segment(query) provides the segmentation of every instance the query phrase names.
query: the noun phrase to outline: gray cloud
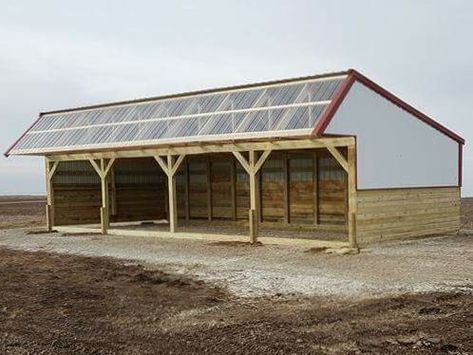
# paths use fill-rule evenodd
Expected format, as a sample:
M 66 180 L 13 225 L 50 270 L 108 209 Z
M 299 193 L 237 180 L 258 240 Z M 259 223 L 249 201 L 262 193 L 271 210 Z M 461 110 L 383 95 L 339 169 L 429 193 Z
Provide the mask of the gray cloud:
M 0 136 L 1 147 L 4 151 L 35 118 L 39 111 L 116 100 L 310 74 L 354 67 L 469 140 L 473 137 L 473 125 L 470 119 L 470 104 L 473 94 L 469 81 L 473 73 L 473 49 L 468 45 L 473 5 L 470 1 L 401 1 L 391 2 L 369 1 L 181 1 L 91 1 L 69 2 L 47 1 L 19 1 L 4 3 L 0 15 L 0 114 L 2 125 Z M 44 191 L 42 164 L 41 158 L 1 158 L 0 163 L 0 193 L 39 193 Z M 473 196 L 473 159 L 467 146 L 464 155 L 464 194 Z

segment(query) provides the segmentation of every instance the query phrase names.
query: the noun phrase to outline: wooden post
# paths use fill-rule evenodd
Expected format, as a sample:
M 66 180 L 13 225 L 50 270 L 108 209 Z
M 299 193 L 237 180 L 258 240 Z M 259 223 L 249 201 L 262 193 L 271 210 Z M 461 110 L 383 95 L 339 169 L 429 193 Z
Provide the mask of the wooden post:
M 257 219 L 255 215 L 255 210 L 253 209 L 249 209 L 249 231 L 250 241 L 253 245 L 254 244 L 257 242 Z
M 53 189 L 52 182 L 49 176 L 50 166 L 50 164 L 48 158 L 45 158 L 45 173 L 46 193 L 47 197 L 46 210 L 46 227 L 49 232 L 51 232 L 54 224 L 54 219 L 52 214 L 53 208 L 52 204 L 54 199 L 52 195 L 53 193 Z
M 100 164 L 102 175 L 100 176 L 101 180 L 102 207 L 101 208 L 101 234 L 107 234 L 109 227 L 109 196 L 108 177 L 104 174 L 106 167 L 104 159 L 100 159 Z
M 347 146 L 347 159 L 343 156 L 337 148 L 327 143 L 326 147 L 333 156 L 347 173 L 348 201 L 347 225 L 349 246 L 352 248 L 358 248 L 356 234 L 356 219 L 357 205 L 356 172 L 356 146 L 353 144 Z
M 254 169 L 255 163 L 256 165 L 255 151 L 249 151 L 249 165 L 252 170 L 249 176 L 250 198 L 250 210 L 249 215 L 250 235 L 250 239 L 251 243 L 256 243 L 257 239 L 258 231 L 258 223 L 259 219 L 257 205 L 257 186 L 256 188 L 257 180 L 257 175 Z
M 167 177 L 168 187 L 168 219 L 170 227 L 170 232 L 173 233 L 176 231 L 177 223 L 177 210 L 176 187 L 176 181 L 175 176 L 178 169 L 185 157 L 185 155 L 179 155 L 176 161 L 174 161 L 174 157 L 170 154 L 167 154 L 167 163 L 159 156 L 153 156 L 163 170 Z
M 355 146 L 349 146 L 347 151 L 348 173 L 348 214 L 348 232 L 349 246 L 352 248 L 358 248 L 356 230 L 356 223 L 357 201 L 356 176 L 356 150 Z
M 52 211 L 51 205 L 49 205 L 48 202 L 45 206 L 46 219 L 46 223 L 47 231 L 50 232 L 51 232 L 53 228 Z
M 59 162 L 52 162 L 47 158 L 45 158 L 45 177 L 47 198 L 46 211 L 46 227 L 48 231 L 52 231 L 55 223 L 54 214 L 54 197 L 53 178 L 58 166 Z
M 256 155 L 255 151 L 249 151 L 249 157 L 248 162 L 239 151 L 233 151 L 234 155 L 249 175 L 250 195 L 249 227 L 250 242 L 253 244 L 257 242 L 258 230 L 258 223 L 259 219 L 258 215 L 257 194 L 257 174 L 266 160 L 269 156 L 272 150 L 265 150 L 259 158 L 260 159 L 256 159 Z
M 170 232 L 173 233 L 176 231 L 177 220 L 176 195 L 176 180 L 175 175 L 168 174 L 168 192 L 169 214 Z M 171 167 L 173 163 L 173 159 L 171 155 L 168 155 L 168 167 Z
M 316 152 L 314 152 L 313 161 L 313 189 L 314 203 L 313 201 L 314 207 L 314 224 L 317 225 L 320 223 L 319 210 L 319 181 L 318 156 Z
M 102 234 L 107 234 L 109 227 L 109 191 L 108 180 L 109 180 L 107 176 L 102 175 L 101 178 L 101 190 L 102 196 L 101 219 L 101 230 Z M 105 164 L 104 159 L 101 159 L 101 166 L 103 170 Z
M 115 161 L 115 157 L 108 160 L 103 158 L 100 159 L 100 164 L 98 164 L 93 158 L 89 158 L 90 163 L 96 171 L 100 178 L 101 182 L 101 195 L 102 205 L 100 209 L 101 225 L 101 234 L 107 234 L 109 229 L 110 221 L 110 212 L 109 189 L 108 183 L 109 181 L 109 174 L 113 165 Z

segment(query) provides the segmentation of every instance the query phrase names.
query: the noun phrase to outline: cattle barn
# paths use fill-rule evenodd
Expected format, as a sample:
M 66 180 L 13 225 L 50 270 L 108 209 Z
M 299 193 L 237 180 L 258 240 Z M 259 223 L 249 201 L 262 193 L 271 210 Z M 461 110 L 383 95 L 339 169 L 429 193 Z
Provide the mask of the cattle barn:
M 45 156 L 47 191 L 47 228 L 96 231 L 105 234 L 156 235 L 180 238 L 186 235 L 239 237 L 252 242 L 281 238 L 287 242 L 305 239 L 322 240 L 354 247 L 376 241 L 458 232 L 460 224 L 460 191 L 462 176 L 462 138 L 392 94 L 355 70 L 341 72 L 75 108 L 41 113 L 37 119 L 5 154 Z

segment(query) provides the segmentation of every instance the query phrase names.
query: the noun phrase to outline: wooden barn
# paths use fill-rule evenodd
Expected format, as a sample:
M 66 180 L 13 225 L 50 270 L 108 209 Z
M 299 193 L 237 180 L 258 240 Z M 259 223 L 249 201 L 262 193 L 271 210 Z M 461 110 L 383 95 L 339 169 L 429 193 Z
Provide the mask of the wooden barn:
M 65 228 L 113 234 L 184 236 L 189 233 L 203 237 L 209 235 L 248 236 L 252 242 L 266 238 L 303 238 L 345 243 L 353 248 L 373 241 L 457 232 L 460 224 L 460 197 L 463 139 L 354 70 L 342 72 L 83 107 L 41 113 L 38 118 L 5 154 L 10 155 L 36 155 L 45 157 L 47 189 L 47 228 Z

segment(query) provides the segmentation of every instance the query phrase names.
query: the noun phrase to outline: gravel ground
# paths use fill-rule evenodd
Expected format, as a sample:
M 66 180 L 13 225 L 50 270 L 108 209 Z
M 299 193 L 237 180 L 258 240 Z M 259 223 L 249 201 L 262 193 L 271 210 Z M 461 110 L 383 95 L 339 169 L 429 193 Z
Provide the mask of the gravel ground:
M 190 240 L 178 240 L 150 237 L 132 237 L 88 235 L 64 236 L 58 233 L 27 235 L 24 230 L 1 230 L 0 235 L 0 246 L 16 249 L 93 256 L 106 256 L 143 264 L 148 268 L 188 275 L 226 287 L 235 295 L 243 297 L 252 297 L 281 295 L 326 296 L 358 299 L 389 296 L 407 293 L 461 290 L 473 290 L 473 235 L 448 236 L 376 245 L 364 250 L 358 255 L 329 255 L 322 253 L 311 253 L 299 247 L 276 246 L 222 245 Z

